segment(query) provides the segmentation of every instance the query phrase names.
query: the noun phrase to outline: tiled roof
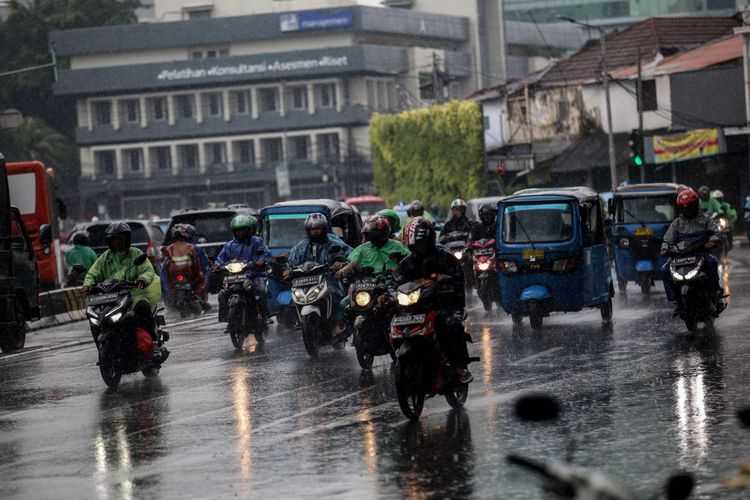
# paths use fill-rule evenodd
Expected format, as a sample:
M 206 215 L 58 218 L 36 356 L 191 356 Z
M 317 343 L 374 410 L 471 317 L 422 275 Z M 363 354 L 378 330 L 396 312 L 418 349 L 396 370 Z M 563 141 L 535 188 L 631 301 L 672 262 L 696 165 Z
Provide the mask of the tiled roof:
M 680 18 L 651 18 L 631 26 L 620 32 L 606 34 L 607 48 L 607 68 L 610 73 L 615 69 L 630 66 L 636 63 L 639 49 L 643 60 L 653 60 L 658 53 L 666 56 L 696 48 L 711 40 L 732 34 L 735 27 L 741 23 L 734 17 L 684 17 Z M 599 40 L 591 40 L 577 53 L 556 63 L 543 79 L 544 83 L 569 83 L 595 80 L 601 68 L 601 49 Z

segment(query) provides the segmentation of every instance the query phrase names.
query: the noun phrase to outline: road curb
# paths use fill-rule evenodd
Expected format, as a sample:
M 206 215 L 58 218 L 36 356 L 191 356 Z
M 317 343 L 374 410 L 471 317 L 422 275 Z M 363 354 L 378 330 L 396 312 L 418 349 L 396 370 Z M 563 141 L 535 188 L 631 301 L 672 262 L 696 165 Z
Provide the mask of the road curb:
M 81 287 L 73 287 L 39 293 L 40 320 L 26 323 L 27 329 L 31 331 L 49 327 L 61 325 L 84 319 L 87 301 L 81 293 Z
M 90 344 L 94 343 L 93 339 L 80 339 L 82 340 L 72 341 L 64 343 L 30 348 L 24 351 L 0 356 L 0 363 L 37 353 L 41 353 L 53 351 Z

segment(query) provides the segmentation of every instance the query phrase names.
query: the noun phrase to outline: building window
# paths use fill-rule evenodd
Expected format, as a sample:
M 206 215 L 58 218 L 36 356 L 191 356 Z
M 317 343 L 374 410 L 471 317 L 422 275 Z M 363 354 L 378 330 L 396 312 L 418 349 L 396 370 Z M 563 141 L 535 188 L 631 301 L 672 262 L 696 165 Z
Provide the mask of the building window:
M 656 111 L 658 107 L 656 85 L 656 80 L 643 80 L 642 83 L 642 99 L 643 111 Z
M 179 95 L 175 96 L 175 110 L 178 118 L 183 119 L 191 119 L 194 117 L 195 101 L 195 96 L 191 94 L 187 94 L 185 95 Z
M 307 86 L 291 86 L 287 88 L 287 92 L 288 98 L 287 102 L 289 109 L 297 111 L 306 110 L 308 106 L 307 93 Z
M 110 125 L 112 120 L 111 119 L 111 105 L 110 101 L 98 101 L 94 103 L 94 107 L 95 123 L 98 125 Z
M 96 175 L 109 176 L 115 175 L 116 170 L 116 159 L 114 151 L 97 151 L 94 153 L 95 169 Z
M 375 89 L 375 82 L 372 80 L 366 80 L 367 92 L 367 96 L 368 108 L 373 110 L 377 109 L 377 103 Z
M 199 157 L 198 146 L 195 144 L 189 144 L 185 145 L 178 145 L 178 155 L 180 162 L 180 167 L 187 169 L 197 169 L 198 165 Z
M 566 132 L 569 130 L 570 122 L 570 103 L 566 100 L 561 100 L 557 102 L 557 119 L 556 126 L 557 132 Z
M 397 109 L 397 101 L 395 83 L 392 81 L 386 81 L 386 91 L 388 103 L 388 110 Z
M 436 95 L 434 87 L 434 81 L 432 73 L 420 73 L 418 77 L 419 77 L 419 96 L 421 100 L 431 101 L 436 99 Z
M 188 20 L 203 19 L 207 19 L 212 17 L 212 6 L 206 6 L 204 7 L 197 7 L 187 8 L 183 9 L 183 18 Z
M 155 97 L 147 99 L 149 113 L 151 120 L 158 121 L 163 121 L 167 119 L 167 105 L 165 97 Z
M 235 158 L 238 164 L 245 166 L 255 164 L 254 144 L 252 140 L 243 140 L 234 142 Z
M 215 166 L 224 165 L 226 164 L 226 147 L 225 143 L 221 142 L 217 142 L 213 143 L 209 143 L 205 144 L 205 151 L 207 160 L 209 165 Z
M 283 161 L 282 138 L 268 138 L 266 139 L 261 139 L 261 148 L 262 158 L 264 163 L 277 163 Z
M 319 84 L 315 86 L 316 103 L 319 108 L 332 108 L 336 107 L 336 83 L 327 83 L 325 84 Z
M 386 111 L 394 108 L 396 104 L 396 96 L 395 85 L 393 81 L 379 80 L 368 80 L 367 85 L 368 107 L 371 109 L 381 111 Z
M 231 101 L 233 104 L 234 113 L 238 115 L 248 115 L 251 111 L 251 94 L 249 90 L 243 90 L 241 91 L 233 91 L 231 94 Z
M 310 136 L 297 136 L 289 138 L 288 149 L 289 147 L 288 153 L 291 160 L 300 161 L 305 161 L 310 159 Z
M 377 86 L 378 110 L 388 110 L 387 97 L 386 86 L 384 81 L 378 81 Z
M 210 49 L 192 49 L 190 53 L 190 59 L 203 59 L 210 58 L 225 57 L 229 56 L 229 48 L 212 48 Z
M 339 139 L 338 133 L 329 133 L 327 134 L 321 134 L 317 135 L 317 147 L 319 159 L 321 161 L 328 161 L 337 162 L 340 160 Z
M 222 94 L 218 92 L 214 92 L 212 93 L 206 93 L 201 95 L 201 99 L 203 103 L 204 107 L 204 112 L 206 116 L 213 117 L 223 117 Z
M 123 164 L 127 172 L 135 173 L 143 171 L 143 163 L 142 150 L 139 148 L 135 148 L 131 149 L 126 149 L 122 150 Z
M 150 148 L 150 161 L 153 168 L 152 170 L 161 171 L 171 171 L 171 152 L 169 146 L 161 146 L 157 147 Z
M 274 88 L 262 88 L 258 90 L 258 94 L 260 110 L 262 112 L 274 112 L 278 110 L 279 106 L 279 95 L 278 88 L 272 87 Z
M 135 99 L 122 100 L 120 109 L 121 111 L 122 120 L 126 123 L 136 124 L 140 122 L 140 104 L 139 100 Z
M 489 116 L 484 116 L 483 118 L 484 126 L 484 130 L 486 131 L 490 130 L 491 127 L 490 120 Z

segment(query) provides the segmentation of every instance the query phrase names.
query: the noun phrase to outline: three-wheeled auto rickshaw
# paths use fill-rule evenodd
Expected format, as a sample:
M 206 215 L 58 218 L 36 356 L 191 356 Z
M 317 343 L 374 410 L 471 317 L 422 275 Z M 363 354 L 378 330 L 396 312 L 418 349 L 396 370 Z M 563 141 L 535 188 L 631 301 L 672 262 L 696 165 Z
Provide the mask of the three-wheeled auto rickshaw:
M 614 291 L 606 245 L 605 228 L 602 203 L 597 193 L 586 187 L 550 189 L 525 189 L 499 201 L 497 249 L 502 308 L 512 316 L 514 324 L 520 324 L 525 316 L 529 317 L 532 328 L 542 328 L 543 318 L 554 312 L 573 312 L 588 308 L 599 308 L 604 324 L 610 324 L 612 317 L 612 299 Z
M 276 317 L 283 326 L 290 327 L 294 325 L 297 319 L 296 309 L 293 302 L 289 284 L 282 281 L 282 273 L 286 264 L 287 255 L 293 246 L 307 237 L 304 228 L 304 222 L 308 215 L 315 212 L 323 213 L 329 221 L 330 232 L 340 238 L 350 246 L 355 247 L 360 243 L 361 217 L 355 208 L 343 202 L 326 199 L 309 199 L 283 202 L 263 208 L 260 213 L 260 227 L 261 235 L 274 258 L 267 285 L 269 312 Z
M 659 276 L 660 270 L 667 260 L 659 255 L 663 237 L 676 215 L 676 197 L 686 186 L 668 183 L 657 184 L 639 184 L 624 186 L 617 189 L 610 203 L 610 213 L 612 229 L 612 246 L 619 290 L 624 293 L 628 282 L 634 282 L 639 285 L 643 294 L 649 294 Z

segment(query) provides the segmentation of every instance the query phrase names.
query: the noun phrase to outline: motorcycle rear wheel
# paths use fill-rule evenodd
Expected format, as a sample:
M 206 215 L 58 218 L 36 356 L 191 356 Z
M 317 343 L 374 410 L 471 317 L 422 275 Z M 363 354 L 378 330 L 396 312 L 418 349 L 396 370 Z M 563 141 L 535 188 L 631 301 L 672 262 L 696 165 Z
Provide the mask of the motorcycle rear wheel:
M 452 408 L 457 409 L 463 408 L 467 398 L 468 394 L 468 384 L 459 384 L 444 396 L 446 400 Z
M 407 385 L 406 377 L 404 373 L 406 367 L 400 366 L 397 361 L 396 380 L 396 389 L 399 405 L 404 415 L 410 420 L 415 421 L 419 419 L 423 409 L 425 394 L 420 391 L 410 390 Z

